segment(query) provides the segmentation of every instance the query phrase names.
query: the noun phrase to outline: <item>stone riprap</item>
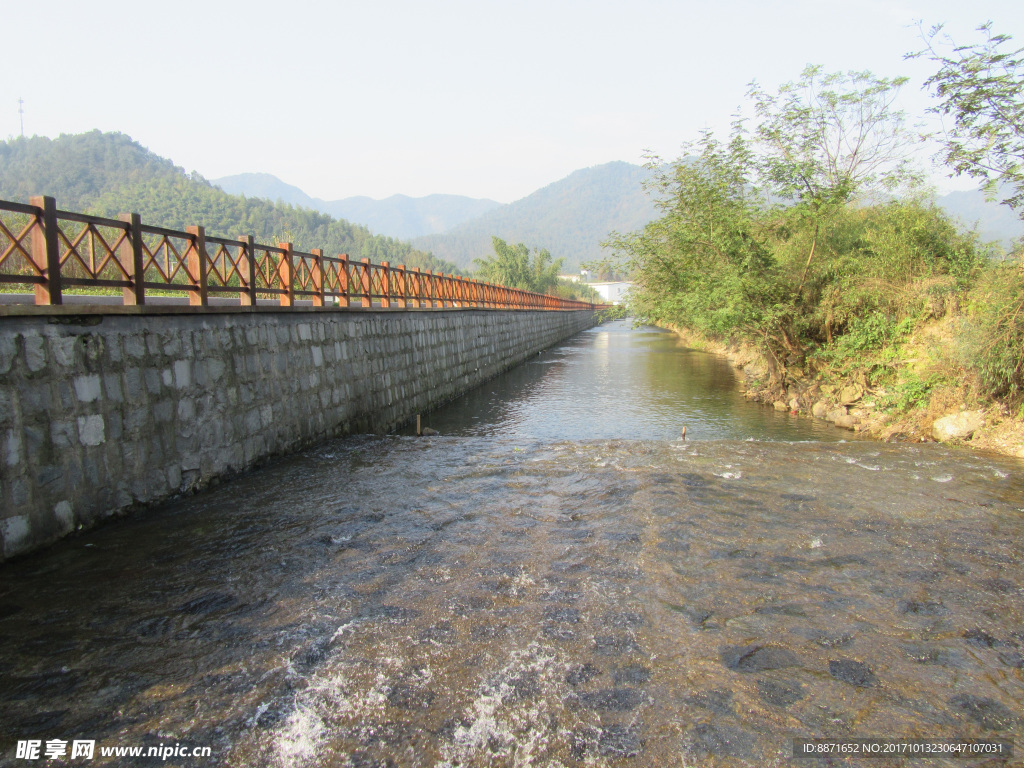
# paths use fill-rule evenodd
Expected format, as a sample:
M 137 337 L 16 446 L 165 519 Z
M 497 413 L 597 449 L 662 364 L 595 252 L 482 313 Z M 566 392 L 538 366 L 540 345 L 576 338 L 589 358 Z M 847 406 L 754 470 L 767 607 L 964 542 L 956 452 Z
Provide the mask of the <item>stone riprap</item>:
M 211 480 L 328 437 L 352 433 L 389 431 L 596 322 L 593 311 L 409 311 L 405 312 L 176 314 L 0 317 L 0 560 L 31 550 L 112 515 L 204 486 Z

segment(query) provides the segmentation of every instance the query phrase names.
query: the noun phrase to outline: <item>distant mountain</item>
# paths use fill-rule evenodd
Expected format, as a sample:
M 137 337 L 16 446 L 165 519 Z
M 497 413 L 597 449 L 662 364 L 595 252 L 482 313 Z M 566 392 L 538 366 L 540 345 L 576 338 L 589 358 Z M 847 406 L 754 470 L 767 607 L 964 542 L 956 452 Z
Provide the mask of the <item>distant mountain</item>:
M 264 199 L 273 202 L 281 202 L 327 213 L 331 213 L 320 208 L 318 204 L 322 202 L 311 197 L 297 187 L 287 184 L 272 174 L 264 173 L 245 173 L 212 180 L 210 182 L 230 194 Z
M 282 202 L 319 211 L 363 225 L 378 234 L 403 239 L 443 232 L 500 206 L 496 201 L 462 196 L 437 194 L 416 198 L 398 194 L 381 200 L 360 196 L 331 201 L 311 197 L 297 187 L 287 184 L 271 174 L 259 173 L 245 173 L 213 180 L 213 183 L 230 193 Z
M 523 243 L 532 248 L 547 248 L 554 258 L 563 258 L 565 270 L 577 270 L 582 263 L 601 259 L 605 254 L 600 244 L 613 231 L 627 232 L 639 229 L 657 216 L 657 210 L 642 186 L 649 173 L 644 167 L 620 161 L 616 161 L 575 172 L 513 203 L 499 207 L 442 234 L 419 237 L 412 241 L 414 246 L 466 268 L 472 268 L 474 259 L 488 256 L 492 251 L 491 236 L 497 236 L 510 243 Z
M 936 199 L 937 204 L 953 216 L 959 218 L 963 225 L 971 227 L 977 224 L 978 233 L 983 241 L 997 241 L 1007 248 L 1012 240 L 1024 238 L 1024 221 L 1010 208 L 997 202 L 987 200 L 985 195 L 981 190 L 953 191 Z
M 414 198 L 399 194 L 378 201 L 364 196 L 347 198 L 326 204 L 333 214 L 360 223 L 381 234 L 404 239 L 441 233 L 502 206 L 498 202 L 488 199 L 478 199 L 453 195 L 435 194 L 420 198 Z

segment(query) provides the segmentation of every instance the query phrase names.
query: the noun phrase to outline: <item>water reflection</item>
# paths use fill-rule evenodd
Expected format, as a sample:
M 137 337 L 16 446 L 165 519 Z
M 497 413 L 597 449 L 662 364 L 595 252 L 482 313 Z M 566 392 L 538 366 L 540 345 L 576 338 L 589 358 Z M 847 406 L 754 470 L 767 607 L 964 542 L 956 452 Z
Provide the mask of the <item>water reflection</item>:
M 716 356 L 683 348 L 676 335 L 656 328 L 632 328 L 630 321 L 619 321 L 592 329 L 483 385 L 454 402 L 424 416 L 424 423 L 446 435 L 481 436 L 501 434 L 523 439 L 549 440 L 620 439 L 675 440 L 685 424 L 688 439 L 852 440 L 854 434 L 821 422 L 792 417 L 743 399 L 729 363 Z

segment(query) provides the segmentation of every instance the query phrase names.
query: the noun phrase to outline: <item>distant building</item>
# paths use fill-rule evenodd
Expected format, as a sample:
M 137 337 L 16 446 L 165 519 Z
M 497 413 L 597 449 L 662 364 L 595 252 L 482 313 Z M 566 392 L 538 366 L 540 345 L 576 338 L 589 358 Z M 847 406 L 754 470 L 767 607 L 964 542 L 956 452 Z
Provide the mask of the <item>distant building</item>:
M 606 303 L 617 304 L 623 303 L 627 292 L 633 286 L 633 282 L 619 281 L 613 282 L 599 282 L 589 283 L 589 286 L 595 290 L 603 298 Z

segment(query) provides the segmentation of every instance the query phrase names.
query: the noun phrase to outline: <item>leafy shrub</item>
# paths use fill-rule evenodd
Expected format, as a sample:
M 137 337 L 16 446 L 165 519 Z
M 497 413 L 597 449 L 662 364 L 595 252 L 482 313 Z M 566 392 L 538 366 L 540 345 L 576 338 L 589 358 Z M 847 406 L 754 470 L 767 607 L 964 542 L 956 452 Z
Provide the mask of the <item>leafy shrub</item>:
M 1024 391 L 1024 258 L 1017 264 L 994 264 L 986 270 L 972 297 L 970 317 L 963 329 L 963 341 L 961 347 L 962 363 L 977 375 L 983 392 L 992 396 L 1016 395 Z
M 911 371 L 883 397 L 879 398 L 880 404 L 883 408 L 903 412 L 926 405 L 934 389 L 945 382 L 941 376 L 935 375 L 922 376 Z

